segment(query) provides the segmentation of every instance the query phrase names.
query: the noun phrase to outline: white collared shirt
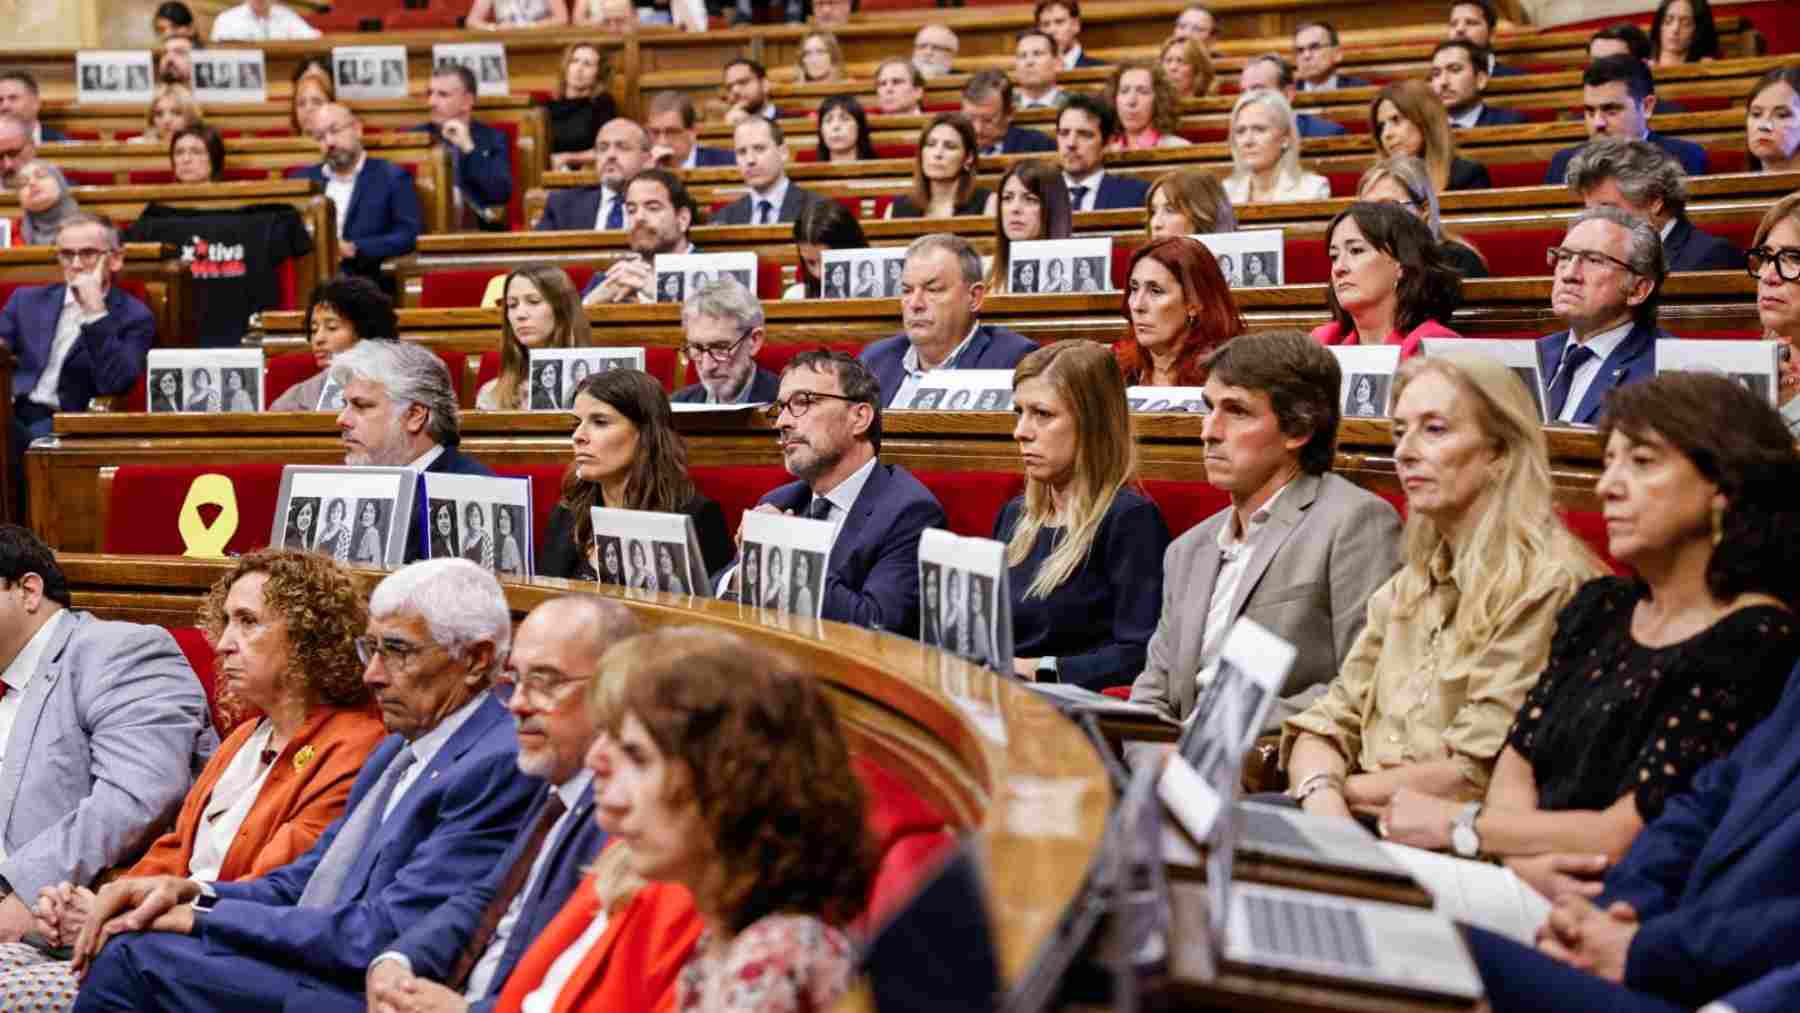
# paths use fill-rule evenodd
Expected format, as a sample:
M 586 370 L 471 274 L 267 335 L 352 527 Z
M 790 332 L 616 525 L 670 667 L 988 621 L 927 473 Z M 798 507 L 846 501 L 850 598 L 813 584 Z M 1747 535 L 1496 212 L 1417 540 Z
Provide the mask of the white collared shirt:
M 831 504 L 831 509 L 824 519 L 833 523 L 833 543 L 844 521 L 856 502 L 878 462 L 878 458 L 872 456 L 869 460 L 830 491 L 821 495 L 815 491 L 815 499 L 821 498 Z
M 1058 87 L 1053 86 L 1041 96 L 1034 98 L 1020 90 L 1015 89 L 1015 110 L 1021 110 L 1035 108 L 1056 108 L 1061 102 L 1063 98 L 1063 91 Z
M 753 361 L 741 388 L 734 396 L 727 401 L 722 401 L 715 397 L 711 389 L 702 385 L 702 389 L 706 395 L 704 403 L 709 404 L 744 404 L 749 403 L 751 392 L 755 385 L 757 369 Z
M 442 445 L 434 444 L 430 449 L 408 464 L 408 468 L 416 472 L 423 472 L 443 454 L 445 449 Z
M 327 163 L 323 165 L 323 174 L 325 195 L 333 201 L 336 212 L 339 236 L 343 236 L 352 197 L 357 179 L 366 164 L 367 156 L 365 152 L 358 160 L 348 176 L 339 176 Z
M 1334 71 L 1326 80 L 1318 83 L 1300 82 L 1300 91 L 1320 91 L 1335 90 L 1340 87 L 1338 73 Z
M 1240 537 L 1236 534 L 1237 520 L 1235 509 L 1218 531 L 1217 540 L 1221 561 L 1214 581 L 1202 639 L 1201 666 L 1196 675 L 1197 686 L 1203 688 L 1209 684 L 1217 670 L 1218 658 L 1233 619 L 1231 613 L 1238 587 L 1247 571 L 1279 498 L 1292 484 L 1291 478 L 1259 508 L 1251 513 L 1247 528 Z
M 318 38 L 322 33 L 307 22 L 293 10 L 281 4 L 272 4 L 267 18 L 257 17 L 250 3 L 246 2 L 222 11 L 214 21 L 210 37 L 212 42 L 235 41 L 302 40 Z
M 765 200 L 771 205 L 770 224 L 780 223 L 781 210 L 791 181 L 784 173 L 764 193 L 759 193 L 752 188 L 749 192 L 750 208 L 750 224 L 755 225 L 763 224 L 761 216 L 761 205 Z
M 399 778 L 382 814 L 384 821 L 404 798 L 411 786 L 422 774 L 449 739 L 473 714 L 487 695 L 484 691 L 478 693 L 444 718 L 439 724 L 406 746 L 414 754 L 415 762 Z
M 907 348 L 902 357 L 901 364 L 906 380 L 915 381 L 923 378 L 929 370 L 920 363 L 917 347 L 909 341 Z M 963 340 L 934 368 L 939 369 L 957 369 L 957 361 L 972 341 L 980 326 L 979 320 L 976 320 Z
M 602 193 L 593 227 L 595 231 L 606 231 L 605 223 L 610 213 L 612 202 L 616 200 L 620 202 L 621 217 L 624 215 L 623 202 L 624 193 L 615 191 L 602 185 Z
M 1659 233 L 1659 237 L 1662 243 L 1666 244 L 1669 236 L 1675 226 L 1677 219 L 1672 217 L 1662 226 Z
M 5 683 L 7 691 L 0 699 L 0 762 L 3 762 L 15 720 L 27 689 L 51 641 L 64 618 L 66 610 L 59 607 L 55 613 L 24 646 L 0 675 L 0 681 Z M 0 838 L 0 861 L 5 859 L 3 838 Z
M 273 768 L 273 756 L 267 764 L 261 759 L 273 738 L 273 724 L 264 718 L 257 728 L 234 756 L 209 795 L 196 836 L 187 871 L 188 878 L 210 882 L 218 879 L 221 868 L 230 848 Z
M 520 1013 L 552 1013 L 557 1000 L 573 975 L 604 935 L 609 922 L 609 916 L 604 906 L 597 906 L 592 920 L 577 939 L 552 962 L 539 985 L 522 1000 Z M 584 884 L 581 889 L 593 889 L 590 885 Z
M 1582 343 L 1594 353 L 1593 357 L 1574 370 L 1567 399 L 1558 420 L 1564 422 L 1573 422 L 1578 409 L 1592 383 L 1599 375 L 1604 363 L 1629 335 L 1635 324 L 1635 320 L 1628 320 L 1623 324 L 1590 337 L 1584 342 L 1576 342 L 1572 330 L 1566 342 L 1563 354 L 1565 358 L 1572 347 Z M 1545 380 L 1547 387 L 1554 382 L 1554 376 Z
M 1083 179 L 1077 179 L 1065 173 L 1065 183 L 1071 192 L 1071 211 L 1094 211 L 1098 191 L 1106 171 L 1102 168 L 1095 171 Z M 1078 204 L 1074 199 L 1073 190 L 1077 187 L 1088 187 Z
M 1067 70 L 1076 69 L 1083 52 L 1080 43 L 1072 44 L 1062 55 L 1062 69 Z
M 1462 114 L 1450 114 L 1449 119 L 1453 127 L 1467 129 L 1476 127 L 1479 119 L 1486 106 L 1483 102 L 1477 102 Z
M 60 410 L 59 388 L 61 371 L 84 325 L 104 319 L 107 313 L 88 314 L 79 306 L 73 286 L 66 286 L 64 299 L 46 365 L 37 383 L 30 392 L 30 399 L 49 408 Z

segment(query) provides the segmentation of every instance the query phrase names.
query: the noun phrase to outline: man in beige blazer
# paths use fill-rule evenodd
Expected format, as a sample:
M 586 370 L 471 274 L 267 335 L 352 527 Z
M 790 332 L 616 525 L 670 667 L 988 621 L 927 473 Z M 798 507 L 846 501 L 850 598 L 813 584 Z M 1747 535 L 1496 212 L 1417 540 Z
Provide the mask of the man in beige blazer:
M 1340 414 L 1340 371 L 1335 355 L 1298 331 L 1238 336 L 1215 355 L 1205 390 L 1211 408 L 1203 427 L 1208 481 L 1230 494 L 1233 504 L 1182 535 L 1166 549 L 1162 611 L 1144 669 L 1132 685 L 1131 700 L 1153 705 L 1175 720 L 1186 720 L 1194 709 L 1200 683 L 1210 679 L 1226 630 L 1240 617 L 1248 617 L 1294 645 L 1298 656 L 1263 729 L 1270 732 L 1324 691 L 1364 625 L 1367 598 L 1399 568 L 1400 518 L 1385 500 L 1330 472 Z

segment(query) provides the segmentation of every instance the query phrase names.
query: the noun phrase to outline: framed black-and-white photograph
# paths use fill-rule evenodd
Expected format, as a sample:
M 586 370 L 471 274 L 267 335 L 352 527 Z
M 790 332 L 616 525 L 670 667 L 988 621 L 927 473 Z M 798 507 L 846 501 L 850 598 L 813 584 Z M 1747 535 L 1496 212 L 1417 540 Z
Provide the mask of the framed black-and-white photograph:
M 152 54 L 148 51 L 106 50 L 83 50 L 77 52 L 77 104 L 126 104 L 147 105 L 153 98 Z
M 321 388 L 320 396 L 313 409 L 319 411 L 341 411 L 345 403 L 343 386 L 328 378 Z
M 459 506 L 453 498 L 432 498 L 427 500 L 427 536 L 424 543 L 429 558 L 450 558 L 460 554 L 460 531 Z
M 332 48 L 331 57 L 335 72 L 338 99 L 355 100 L 386 98 L 407 98 L 408 91 L 406 47 L 398 45 L 340 46 Z
M 264 357 L 261 349 L 227 348 L 204 349 L 152 349 L 147 356 L 147 407 L 150 412 L 239 413 L 260 411 L 264 401 Z
M 936 410 L 942 408 L 946 392 L 943 388 L 921 388 L 914 391 L 911 400 L 905 405 L 909 410 Z
M 861 249 L 827 249 L 821 252 L 821 269 L 824 274 L 823 297 L 831 299 L 854 298 L 890 298 L 898 295 L 906 248 L 901 246 Z
M 405 518 L 410 518 L 419 474 L 407 468 L 290 465 L 284 468 L 269 543 L 287 545 L 298 539 L 311 538 L 311 549 L 346 563 L 392 569 L 403 565 L 407 542 Z
M 919 379 L 907 378 L 896 392 L 892 402 L 892 409 L 922 410 L 1010 411 L 1012 406 L 1012 370 L 944 369 L 929 371 Z
M 380 65 L 381 87 L 406 89 L 407 76 L 407 63 L 405 59 L 384 59 Z
M 728 275 L 736 279 L 754 295 L 757 266 L 756 254 L 750 250 L 737 252 L 706 254 L 665 254 L 654 257 L 653 266 L 659 302 L 675 300 L 665 298 L 665 279 L 671 275 L 679 275 L 683 279 L 680 291 L 683 297 L 694 293 L 703 286 L 722 276 Z
M 1004 543 L 984 538 L 961 537 L 939 529 L 927 529 L 920 541 L 921 642 L 1002 673 L 1010 673 L 1013 654 L 1012 631 Z
M 1393 378 L 1399 366 L 1401 347 L 1397 345 L 1337 345 L 1328 347 L 1338 361 L 1341 375 L 1340 410 L 1343 418 L 1385 418 L 1391 411 L 1390 395 Z
M 520 477 L 479 476 L 424 472 L 419 475 L 422 491 L 417 499 L 423 504 L 413 522 L 424 526 L 424 537 L 419 539 L 429 558 L 459 557 L 470 560 L 504 578 L 525 578 L 531 576 L 535 563 L 530 480 Z
M 125 75 L 124 91 L 133 95 L 151 91 L 151 74 L 149 65 L 133 63 L 124 67 Z
M 530 406 L 533 411 L 564 410 L 562 374 L 564 363 L 558 359 L 533 360 L 530 365 Z
M 1655 342 L 1656 372 L 1706 372 L 1729 377 L 1771 405 L 1778 407 L 1777 403 L 1781 342 L 1768 340 L 1698 340 L 1665 339 Z
M 202 105 L 215 103 L 226 104 L 261 103 L 267 101 L 264 52 L 259 49 L 234 49 L 196 49 L 192 55 L 194 67 L 195 100 Z
M 1029 260 L 1012 262 L 1010 266 L 1009 291 L 1013 294 L 1035 294 L 1039 292 L 1038 275 L 1039 262 Z
M 1203 387 L 1145 386 L 1127 387 L 1127 407 L 1134 412 L 1189 412 L 1203 414 L 1207 411 Z
M 804 615 L 816 615 L 821 613 L 826 553 L 795 548 L 789 553 L 789 611 Z
M 477 42 L 473 43 L 447 43 L 435 44 L 432 49 L 432 64 L 434 68 L 450 63 L 467 67 L 477 80 L 479 96 L 506 95 L 510 93 L 508 64 L 504 44 L 496 42 Z
M 692 517 L 686 514 L 594 507 L 589 515 L 594 529 L 594 570 L 599 582 L 640 590 L 687 595 L 710 595 L 709 577 L 700 554 Z
M 1486 355 L 1503 363 L 1517 376 L 1530 394 L 1538 410 L 1540 421 L 1548 421 L 1546 387 L 1547 379 L 1540 374 L 1536 341 L 1529 339 L 1426 338 L 1421 343 L 1421 353 L 1427 356 L 1458 354 L 1475 354 Z
M 592 375 L 619 369 L 644 369 L 645 353 L 642 347 L 584 347 L 571 348 L 529 349 L 527 365 L 529 377 L 529 409 L 533 411 L 570 411 L 573 407 L 575 395 Z
M 825 571 L 836 526 L 827 521 L 767 512 L 749 511 L 744 514 L 741 529 L 743 559 L 754 553 L 760 554 L 756 577 L 757 597 L 749 597 L 747 582 L 740 584 L 740 602 L 817 618 L 821 615 Z
M 626 575 L 624 567 L 624 551 L 623 540 L 620 536 L 595 533 L 595 568 L 596 578 L 599 583 L 620 586 L 626 586 Z
M 1270 287 L 1285 284 L 1285 265 L 1283 231 L 1279 229 L 1251 229 L 1225 233 L 1196 234 L 1191 237 L 1205 246 L 1212 252 L 1228 285 L 1233 288 L 1244 287 Z
M 321 521 L 320 513 L 321 499 L 317 496 L 304 496 L 291 499 L 284 515 L 286 520 L 280 545 L 285 548 L 300 551 L 308 551 L 314 547 L 314 540 Z
M 1112 291 L 1109 267 L 1111 260 L 1111 239 L 1107 237 L 1021 241 L 1010 246 L 1010 292 L 1021 294 L 1094 293 Z
M 1297 653 L 1293 646 L 1253 621 L 1242 617 L 1231 625 L 1212 670 L 1198 673 L 1201 684 L 1192 716 L 1178 743 L 1178 752 L 1214 788 L 1236 784 L 1244 757 L 1258 735 Z
M 379 567 L 385 562 L 393 520 L 393 502 L 377 497 L 363 497 L 356 501 L 353 521 L 351 554 L 348 561 L 354 565 Z
M 668 272 L 658 277 L 656 282 L 657 286 L 656 302 L 678 304 L 685 301 L 686 279 L 680 272 Z

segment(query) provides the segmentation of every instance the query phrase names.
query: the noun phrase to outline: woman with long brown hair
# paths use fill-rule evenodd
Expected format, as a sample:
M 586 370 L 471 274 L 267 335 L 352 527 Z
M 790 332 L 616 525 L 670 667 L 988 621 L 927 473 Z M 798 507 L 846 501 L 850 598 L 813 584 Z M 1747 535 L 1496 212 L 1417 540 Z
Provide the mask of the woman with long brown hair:
M 1447 113 L 1442 103 L 1426 84 L 1416 79 L 1387 84 L 1370 104 L 1371 129 L 1378 153 L 1384 158 L 1407 156 L 1421 158 L 1428 168 L 1434 186 L 1439 192 L 1492 188 L 1492 182 L 1484 165 L 1458 156 Z
M 592 344 L 590 326 L 578 292 L 564 270 L 550 265 L 532 265 L 514 270 L 507 277 L 502 290 L 502 344 L 499 376 L 480 387 L 475 406 L 482 410 L 517 410 L 528 404 L 529 349 L 586 347 Z
M 1049 160 L 1025 159 L 1015 163 L 1002 178 L 996 209 L 996 249 L 987 278 L 987 290 L 990 294 L 1006 292 L 1010 273 L 1010 246 L 1017 241 L 1069 238 L 1072 233 L 1072 210 L 1066 182 L 1060 168 Z
M 1227 233 L 1237 231 L 1235 213 L 1222 185 L 1213 173 L 1198 169 L 1180 169 L 1165 174 L 1152 185 L 1146 200 L 1146 230 L 1151 240 L 1205 233 Z
M 1204 360 L 1216 349 L 1245 330 L 1244 321 L 1214 256 L 1197 241 L 1183 236 L 1156 240 L 1139 249 L 1132 258 L 1121 308 L 1127 323 L 1125 336 L 1114 345 L 1114 353 L 1129 386 L 1201 386 L 1207 381 Z
M 888 206 L 887 219 L 934 218 L 988 214 L 995 212 L 997 202 L 992 192 L 976 185 L 976 134 L 970 121 L 959 113 L 946 112 L 935 115 L 920 135 L 911 192 L 900 196 Z

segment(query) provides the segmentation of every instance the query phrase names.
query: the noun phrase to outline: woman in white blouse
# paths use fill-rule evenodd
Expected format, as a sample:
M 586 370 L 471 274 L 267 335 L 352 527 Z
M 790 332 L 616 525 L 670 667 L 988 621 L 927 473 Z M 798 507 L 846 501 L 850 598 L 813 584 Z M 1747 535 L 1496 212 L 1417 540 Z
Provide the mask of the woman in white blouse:
M 1274 90 L 1260 90 L 1241 94 L 1231 113 L 1230 136 L 1234 168 L 1223 184 L 1233 204 L 1322 200 L 1330 198 L 1330 185 L 1324 176 L 1302 170 L 1298 160 L 1300 143 L 1295 112 L 1283 96 Z

